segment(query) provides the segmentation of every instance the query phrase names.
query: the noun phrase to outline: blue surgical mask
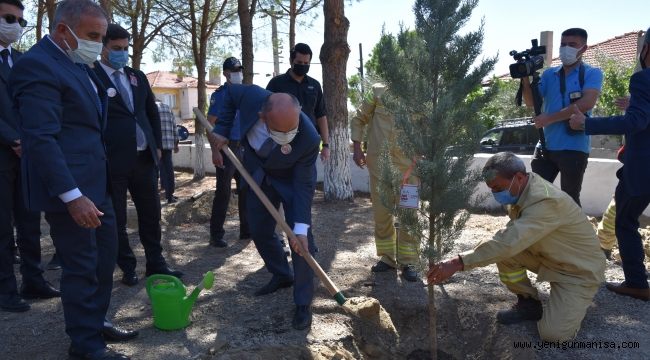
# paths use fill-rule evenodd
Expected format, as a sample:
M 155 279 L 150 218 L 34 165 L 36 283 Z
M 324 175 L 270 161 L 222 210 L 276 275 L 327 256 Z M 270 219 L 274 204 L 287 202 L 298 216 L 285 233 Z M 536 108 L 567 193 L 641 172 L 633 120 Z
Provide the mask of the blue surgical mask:
M 518 200 L 519 196 L 511 195 L 510 190 L 514 181 L 514 176 L 508 188 L 508 189 L 498 192 L 494 192 L 492 193 L 496 201 L 503 205 L 511 205 L 515 204 Z
M 129 58 L 128 51 L 118 50 L 110 50 L 108 54 L 108 60 L 110 64 L 113 69 L 118 70 L 124 67 L 127 63 Z

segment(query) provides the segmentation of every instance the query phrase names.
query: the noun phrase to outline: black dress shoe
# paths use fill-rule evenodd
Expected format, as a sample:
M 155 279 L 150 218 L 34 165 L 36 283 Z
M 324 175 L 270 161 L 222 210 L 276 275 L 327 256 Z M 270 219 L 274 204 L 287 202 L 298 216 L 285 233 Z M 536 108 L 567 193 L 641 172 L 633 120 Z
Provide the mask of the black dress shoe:
M 20 295 L 16 294 L 8 294 L 6 295 L 0 295 L 0 309 L 9 312 L 24 312 L 30 309 L 30 305 L 26 302 L 24 300 Z
M 155 274 L 159 274 L 175 276 L 175 277 L 180 278 L 184 275 L 184 273 L 178 270 L 172 269 L 165 265 L 164 267 L 157 268 L 151 269 L 147 269 L 145 274 L 147 277 Z
M 131 358 L 125 355 L 106 348 L 100 350 L 92 353 L 84 353 L 77 350 L 70 346 L 68 352 L 70 359 L 89 360 L 129 360 Z
M 47 270 L 57 270 L 61 269 L 61 265 L 57 255 L 55 252 L 52 257 L 46 266 Z
M 297 330 L 302 330 L 306 329 L 310 327 L 312 322 L 312 313 L 309 305 L 297 305 L 292 322 L 292 327 Z
M 269 294 L 274 292 L 280 289 L 289 287 L 293 285 L 293 279 L 284 279 L 274 276 L 273 276 L 271 280 L 264 286 L 258 290 L 253 294 L 256 296 L 260 296 Z
M 129 286 L 136 286 L 139 280 L 137 274 L 134 272 L 125 272 L 122 277 L 121 282 L 126 285 Z
M 42 283 L 38 284 L 27 284 L 23 283 L 21 287 L 21 296 L 26 299 L 46 299 L 60 297 L 61 295 L 60 291 L 55 288 L 47 281 L 43 281 Z
M 227 247 L 227 243 L 222 239 L 221 238 L 215 239 L 217 238 L 213 239 L 211 238 L 209 242 L 210 246 L 211 246 L 219 248 L 223 248 Z
M 102 330 L 102 335 L 107 342 L 125 342 L 130 340 L 138 336 L 139 332 L 136 330 L 131 331 L 120 328 L 115 326 L 111 324 L 109 325 L 105 324 Z
M 371 271 L 374 272 L 385 272 L 390 270 L 394 270 L 394 267 L 391 266 L 385 262 L 380 260 L 375 265 L 371 267 Z
M 170 204 L 176 203 L 178 201 L 178 197 L 174 196 L 170 196 L 172 197 L 167 198 L 167 203 Z

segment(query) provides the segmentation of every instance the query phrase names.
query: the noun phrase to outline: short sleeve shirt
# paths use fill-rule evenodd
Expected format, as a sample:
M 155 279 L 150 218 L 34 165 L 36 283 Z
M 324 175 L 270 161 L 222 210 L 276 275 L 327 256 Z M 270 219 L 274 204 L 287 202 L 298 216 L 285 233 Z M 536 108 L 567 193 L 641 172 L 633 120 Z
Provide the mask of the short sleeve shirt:
M 319 130 L 316 120 L 326 115 L 325 106 L 322 89 L 320 83 L 316 80 L 306 75 L 301 82 L 297 82 L 287 71 L 286 73 L 275 77 L 270 80 L 266 88 L 268 90 L 275 93 L 279 92 L 293 94 L 298 100 L 304 113 L 310 118 L 317 130 Z
M 560 89 L 560 72 L 561 66 L 550 68 L 543 72 L 540 80 L 539 89 L 543 100 L 542 113 L 553 113 L 559 111 L 570 104 L 569 94 L 573 92 L 581 91 L 579 79 L 579 67 L 574 68 L 570 73 L 566 75 L 566 89 L 563 101 Z M 569 150 L 579 151 L 589 153 L 590 151 L 590 137 L 584 133 L 570 133 L 567 128 L 567 123 L 564 121 L 559 121 L 544 127 L 544 132 L 547 149 L 552 151 Z M 582 91 L 586 89 L 594 89 L 600 91 L 602 90 L 603 75 L 602 70 L 583 63 L 584 69 L 584 84 Z M 588 116 L 592 113 L 588 111 Z
M 223 107 L 224 98 L 228 84 L 228 82 L 213 92 L 210 99 L 210 105 L 208 111 L 208 115 L 217 116 L 217 122 L 218 120 L 218 113 L 221 107 Z M 233 121 L 233 125 L 230 133 L 229 140 L 234 141 L 241 141 L 241 135 L 239 115 L 239 111 L 238 110 Z

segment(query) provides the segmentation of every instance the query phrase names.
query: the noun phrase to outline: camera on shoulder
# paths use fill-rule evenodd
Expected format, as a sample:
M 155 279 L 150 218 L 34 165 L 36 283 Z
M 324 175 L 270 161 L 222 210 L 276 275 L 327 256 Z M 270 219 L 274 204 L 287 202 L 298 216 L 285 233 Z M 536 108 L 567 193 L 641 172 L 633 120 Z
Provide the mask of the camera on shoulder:
M 510 65 L 509 68 L 511 77 L 516 79 L 525 77 L 532 76 L 534 72 L 543 68 L 544 62 L 544 58 L 542 55 L 546 54 L 546 46 L 539 46 L 537 39 L 531 39 L 532 48 L 519 52 L 514 50 L 509 53 L 514 59 L 516 63 Z

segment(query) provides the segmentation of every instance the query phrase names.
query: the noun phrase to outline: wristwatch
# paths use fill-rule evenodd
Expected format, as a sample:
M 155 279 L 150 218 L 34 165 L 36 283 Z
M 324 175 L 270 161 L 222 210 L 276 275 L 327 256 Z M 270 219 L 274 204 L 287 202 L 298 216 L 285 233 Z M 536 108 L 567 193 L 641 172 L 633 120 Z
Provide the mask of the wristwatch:
M 324 143 L 323 142 L 322 147 L 327 148 L 329 148 L 329 143 Z

